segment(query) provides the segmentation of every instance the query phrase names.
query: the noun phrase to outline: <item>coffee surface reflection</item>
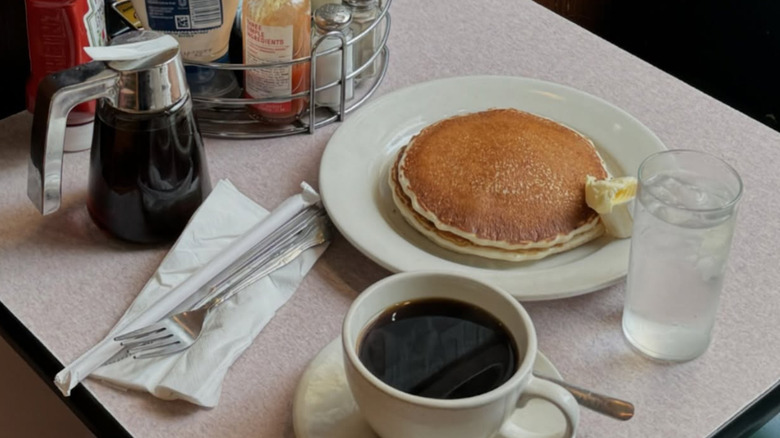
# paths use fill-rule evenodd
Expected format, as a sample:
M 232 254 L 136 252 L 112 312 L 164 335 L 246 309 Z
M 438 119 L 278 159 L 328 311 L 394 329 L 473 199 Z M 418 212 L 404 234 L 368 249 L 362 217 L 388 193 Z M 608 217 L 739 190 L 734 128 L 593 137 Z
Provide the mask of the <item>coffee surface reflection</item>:
M 508 380 L 515 372 L 522 359 L 518 357 L 517 349 L 513 338 L 498 320 L 483 309 L 460 301 L 436 298 L 410 301 L 397 304 L 385 310 L 365 329 L 358 344 L 358 353 L 360 360 L 371 373 L 390 386 L 407 393 L 424 397 L 443 399 L 455 399 L 475 396 L 495 389 Z

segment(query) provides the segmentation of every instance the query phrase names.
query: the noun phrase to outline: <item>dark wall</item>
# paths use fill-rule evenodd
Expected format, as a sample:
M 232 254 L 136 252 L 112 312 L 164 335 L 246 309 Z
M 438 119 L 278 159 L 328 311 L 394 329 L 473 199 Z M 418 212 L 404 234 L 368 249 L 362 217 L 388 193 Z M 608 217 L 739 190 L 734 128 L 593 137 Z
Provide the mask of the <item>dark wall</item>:
M 24 0 L 0 0 L 0 58 L 5 66 L 11 66 L 5 69 L 0 82 L 0 119 L 24 109 L 25 105 L 25 97 L 24 84 L 29 72 L 29 67 Z
M 765 0 L 658 0 L 651 1 L 616 0 L 536 0 L 540 3 L 589 29 L 608 40 L 695 87 L 779 131 L 780 129 L 780 64 L 776 59 L 780 54 L 780 2 Z

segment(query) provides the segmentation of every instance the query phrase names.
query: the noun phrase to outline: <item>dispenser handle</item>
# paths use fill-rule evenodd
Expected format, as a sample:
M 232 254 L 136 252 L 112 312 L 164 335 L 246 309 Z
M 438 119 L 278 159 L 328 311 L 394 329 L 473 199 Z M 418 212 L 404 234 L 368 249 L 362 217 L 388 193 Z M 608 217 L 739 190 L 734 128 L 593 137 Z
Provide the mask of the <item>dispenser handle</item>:
M 30 159 L 28 167 L 28 196 L 41 213 L 45 215 L 57 210 L 61 203 L 61 183 L 66 121 L 68 113 L 79 103 L 99 98 L 108 98 L 112 103 L 116 101 L 116 84 L 119 74 L 107 66 L 105 62 L 94 61 L 48 75 L 41 80 L 38 89 L 32 127 Z

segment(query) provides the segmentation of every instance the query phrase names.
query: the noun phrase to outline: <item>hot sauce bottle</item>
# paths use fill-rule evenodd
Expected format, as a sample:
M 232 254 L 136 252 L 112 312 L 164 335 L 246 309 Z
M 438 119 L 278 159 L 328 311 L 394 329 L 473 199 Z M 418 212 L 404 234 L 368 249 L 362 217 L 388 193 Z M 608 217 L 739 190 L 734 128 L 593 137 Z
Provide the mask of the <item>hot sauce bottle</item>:
M 83 47 L 105 45 L 107 39 L 105 25 L 104 0 L 25 0 L 31 73 L 26 85 L 27 107 L 28 111 L 33 112 L 39 83 L 43 77 L 49 74 L 91 61 L 90 57 L 84 52 Z M 68 126 L 81 125 L 92 121 L 95 113 L 95 101 L 78 104 L 68 117 Z
M 309 56 L 310 52 L 311 13 L 309 0 L 243 0 L 242 13 L 243 49 L 244 65 L 286 62 Z M 294 122 L 307 107 L 307 98 L 303 97 L 292 99 L 283 97 L 307 91 L 309 87 L 309 62 L 290 65 L 248 69 L 245 76 L 245 97 L 256 98 L 281 97 L 278 101 L 249 105 L 250 114 L 260 120 L 277 124 L 284 124 Z

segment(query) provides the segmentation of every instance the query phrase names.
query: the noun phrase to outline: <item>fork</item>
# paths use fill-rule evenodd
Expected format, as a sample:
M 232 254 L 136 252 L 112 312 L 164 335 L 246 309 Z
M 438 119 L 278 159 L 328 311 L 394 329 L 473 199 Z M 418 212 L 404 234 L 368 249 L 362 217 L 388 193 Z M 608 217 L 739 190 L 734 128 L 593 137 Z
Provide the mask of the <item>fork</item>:
M 172 315 L 158 322 L 113 338 L 127 348 L 127 353 L 136 359 L 156 357 L 180 352 L 192 346 L 201 335 L 207 315 L 212 310 L 230 299 L 253 283 L 292 261 L 309 248 L 319 245 L 330 239 L 331 230 L 327 216 L 319 216 L 304 229 L 281 242 L 281 249 L 266 258 L 244 267 L 231 277 L 214 287 L 213 297 L 198 307 Z

